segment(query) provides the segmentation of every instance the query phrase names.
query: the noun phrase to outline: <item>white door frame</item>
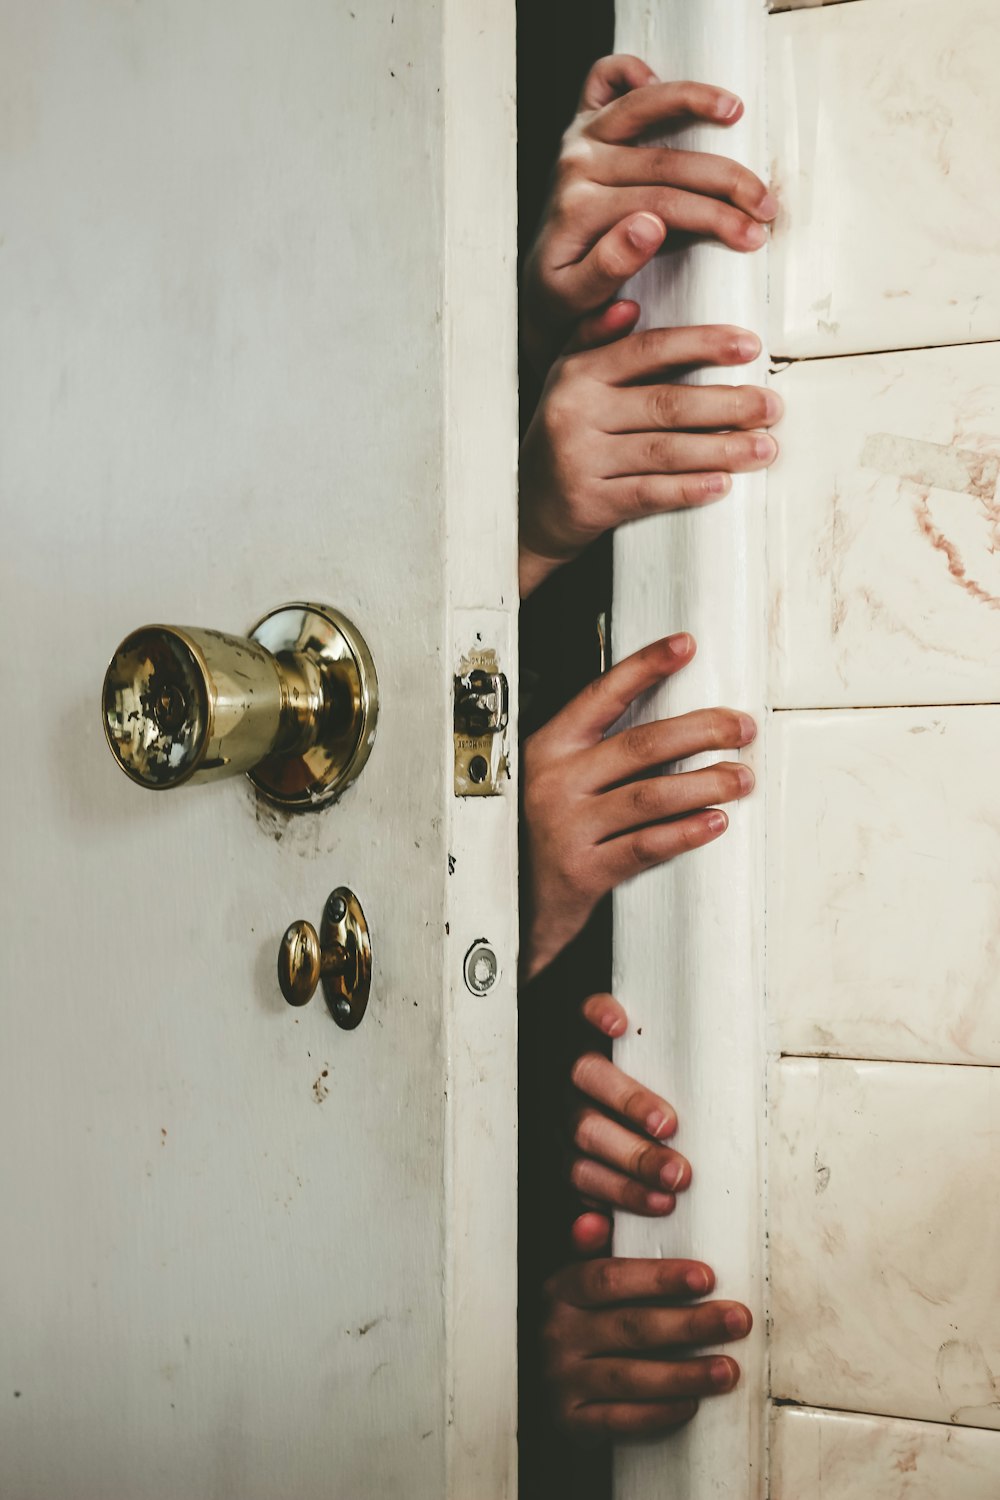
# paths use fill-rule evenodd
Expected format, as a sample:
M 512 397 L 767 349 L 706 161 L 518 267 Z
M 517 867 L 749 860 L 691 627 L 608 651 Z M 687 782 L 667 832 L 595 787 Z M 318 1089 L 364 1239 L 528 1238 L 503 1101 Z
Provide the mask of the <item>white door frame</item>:
M 613 640 L 615 660 L 672 631 L 690 630 L 700 647 L 693 665 L 656 692 L 640 711 L 643 720 L 720 704 L 751 712 L 758 722 L 758 738 L 744 755 L 758 775 L 755 795 L 729 809 L 730 828 L 718 843 L 646 875 L 615 892 L 614 990 L 630 1012 L 630 1032 L 615 1048 L 616 1061 L 670 1099 L 680 1115 L 679 1147 L 693 1160 L 694 1184 L 668 1220 L 622 1217 L 615 1228 L 615 1253 L 635 1256 L 692 1256 L 715 1268 L 718 1295 L 746 1302 L 754 1312 L 755 1331 L 735 1350 L 743 1375 L 735 1393 L 703 1403 L 697 1417 L 681 1434 L 649 1446 L 622 1448 L 616 1457 L 615 1493 L 619 1500 L 659 1500 L 670 1494 L 694 1500 L 755 1500 L 764 1494 L 766 1443 L 766 1327 L 764 1165 L 765 1091 L 763 929 L 766 610 L 764 474 L 735 475 L 731 496 L 716 506 L 655 518 L 617 532 L 614 544 Z M 767 178 L 763 84 L 765 0 L 617 0 L 616 50 L 638 54 L 664 79 L 694 79 L 727 88 L 743 98 L 746 114 L 731 128 L 700 125 L 671 138 L 673 144 L 734 156 Z M 715 243 L 654 260 L 633 285 L 645 326 L 731 323 L 766 333 L 766 251 L 743 256 Z M 740 376 L 741 381 L 767 383 L 764 358 Z M 693 378 L 715 384 L 717 371 Z

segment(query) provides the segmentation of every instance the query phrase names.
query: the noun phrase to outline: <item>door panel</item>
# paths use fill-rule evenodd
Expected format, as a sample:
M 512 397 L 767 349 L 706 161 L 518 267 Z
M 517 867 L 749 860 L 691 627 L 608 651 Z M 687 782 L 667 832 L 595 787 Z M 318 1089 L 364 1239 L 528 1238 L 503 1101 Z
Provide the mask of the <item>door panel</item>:
M 772 722 L 768 913 L 769 1040 L 773 1051 L 963 1063 L 1000 1061 L 1000 967 L 997 892 L 1000 887 L 1000 798 L 995 774 L 1000 708 L 971 708 L 778 714 Z M 797 857 L 807 835 L 809 858 Z
M 770 1224 L 772 1311 L 771 1371 L 773 1396 L 803 1403 L 1000 1429 L 1000 1306 L 996 1297 L 1000 1242 L 1000 1074 L 995 1069 L 785 1058 L 771 1069 Z
M 772 355 L 796 357 L 996 339 L 1000 331 L 1000 200 L 983 186 L 1000 178 L 1000 103 L 993 84 L 1000 41 L 1000 13 L 993 0 L 867 0 L 771 17 L 768 26 L 768 82 L 774 176 L 783 207 L 771 254 L 770 346 Z
M 4 690 L 24 711 L 2 717 L 6 996 L 0 1094 L 8 1152 L 3 1178 L 0 1492 L 22 1500 L 340 1497 L 508 1494 L 513 1483 L 514 797 L 455 807 L 449 758 L 455 628 L 498 648 L 511 673 L 514 540 L 512 15 L 498 2 L 468 25 L 458 7 L 180 2 L 161 7 L 10 0 L 2 69 L 12 117 L 3 146 Z M 243 779 L 152 795 L 126 783 L 106 751 L 98 717 L 104 665 L 125 632 L 153 618 L 243 632 L 276 603 L 306 597 L 333 604 L 364 632 L 379 672 L 382 716 L 369 766 L 336 806 L 294 817 L 257 802 Z M 352 885 L 369 916 L 374 956 L 373 1000 L 358 1031 L 339 1031 L 321 999 L 292 1012 L 276 990 L 277 942 L 293 917 L 317 922 L 329 891 Z M 485 932 L 496 945 L 501 974 L 488 999 L 472 997 L 461 978 L 466 947 Z M 491 1206 L 469 1191 L 467 1142 L 491 1143 Z M 475 1293 L 478 1385 L 467 1379 L 459 1303 Z M 494 1252 L 488 1289 L 464 1254 L 490 1229 Z M 484 512 L 476 550 L 457 551 L 473 504 Z M 470 157 L 490 183 L 476 198 Z
M 1000 554 L 997 543 L 1000 454 L 1000 346 L 990 344 L 794 364 L 774 380 L 788 407 L 780 433 L 781 455 L 769 477 L 768 495 L 771 580 L 771 692 L 775 707 L 970 702 L 994 699 L 1000 674 Z
M 954 1496 L 959 1485 L 962 1500 L 996 1500 L 1000 1467 L 1000 1435 L 981 1430 L 828 1411 L 784 1407 L 776 1410 L 771 1430 L 772 1500 L 859 1500 L 859 1475 L 863 1475 L 863 1500 L 940 1500 Z

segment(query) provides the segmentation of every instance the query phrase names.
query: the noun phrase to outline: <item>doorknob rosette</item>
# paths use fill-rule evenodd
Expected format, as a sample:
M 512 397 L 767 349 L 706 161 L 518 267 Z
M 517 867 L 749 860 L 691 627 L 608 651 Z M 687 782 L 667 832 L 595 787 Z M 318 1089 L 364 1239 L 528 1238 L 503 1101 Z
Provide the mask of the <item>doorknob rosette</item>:
M 339 794 L 363 769 L 375 737 L 379 691 L 374 665 L 363 637 L 345 617 L 325 606 L 295 602 L 268 613 L 245 638 L 199 628 L 150 625 L 131 633 L 115 652 L 104 681 L 103 718 L 107 741 L 122 770 L 138 784 L 156 791 L 245 772 L 264 798 L 289 809 L 323 806 Z

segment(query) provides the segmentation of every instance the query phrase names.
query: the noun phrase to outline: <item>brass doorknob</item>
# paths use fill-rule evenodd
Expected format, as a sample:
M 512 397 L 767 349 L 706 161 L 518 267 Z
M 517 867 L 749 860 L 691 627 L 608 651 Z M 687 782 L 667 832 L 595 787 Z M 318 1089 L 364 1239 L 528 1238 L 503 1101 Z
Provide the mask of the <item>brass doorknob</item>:
M 133 632 L 121 643 L 108 668 L 104 681 L 103 716 L 107 741 L 119 765 L 132 780 L 150 789 L 170 789 L 182 784 L 246 772 L 263 797 L 287 808 L 311 808 L 328 802 L 359 774 L 368 758 L 376 731 L 378 696 L 376 672 L 364 639 L 348 620 L 327 606 L 294 602 L 271 612 L 244 638 L 205 629 L 151 625 Z
M 321 981 L 332 1017 L 343 1029 L 354 1029 L 363 1018 L 370 994 L 371 972 L 371 952 L 368 928 L 360 903 L 350 888 L 340 887 L 332 892 L 326 903 L 319 934 L 309 921 L 301 920 L 292 923 L 284 934 L 279 949 L 277 966 L 279 985 L 283 996 L 290 1005 L 300 1006 L 309 1002 Z

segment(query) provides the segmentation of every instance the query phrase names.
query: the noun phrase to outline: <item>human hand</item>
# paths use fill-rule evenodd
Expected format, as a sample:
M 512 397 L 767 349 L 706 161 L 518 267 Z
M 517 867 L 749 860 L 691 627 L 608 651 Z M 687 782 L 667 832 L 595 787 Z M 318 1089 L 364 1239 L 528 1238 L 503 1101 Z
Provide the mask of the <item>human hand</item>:
M 565 136 L 541 226 L 523 265 L 520 332 L 524 351 L 535 366 L 542 370 L 568 336 L 574 322 L 604 305 L 659 249 L 669 230 L 711 237 L 738 251 L 758 250 L 766 240 L 765 225 L 777 215 L 777 203 L 762 181 L 746 167 L 719 155 L 637 144 L 646 134 L 698 120 L 728 127 L 741 118 L 744 105 L 736 96 L 712 86 L 688 82 L 662 83 L 639 58 L 622 55 L 601 59 L 588 74 L 575 118 Z
M 570 1170 L 571 1182 L 584 1201 L 604 1210 L 619 1208 L 642 1216 L 665 1216 L 674 1211 L 677 1193 L 691 1185 L 691 1166 L 683 1156 L 661 1143 L 673 1136 L 678 1126 L 676 1113 L 667 1101 L 629 1076 L 602 1053 L 590 1051 L 578 1057 L 571 1071 L 571 1081 L 584 1101 L 575 1113 L 573 1141 L 576 1152 Z M 583 1003 L 582 1015 L 596 1030 L 614 1039 L 628 1029 L 625 1008 L 610 994 L 594 994 Z M 585 1212 L 575 1220 L 570 1233 L 574 1248 L 581 1254 L 593 1254 L 609 1245 L 611 1222 L 603 1213 Z
M 652 1437 L 684 1425 L 696 1413 L 700 1398 L 733 1390 L 740 1376 L 740 1366 L 729 1356 L 695 1354 L 687 1351 L 745 1338 L 752 1326 L 752 1314 L 743 1304 L 727 1301 L 696 1302 L 716 1285 L 713 1271 L 705 1264 L 690 1260 L 613 1258 L 582 1262 L 559 1271 L 546 1283 L 547 1310 L 541 1327 L 545 1368 L 558 1424 L 581 1439 Z
M 696 650 L 692 636 L 681 633 L 656 642 L 631 655 L 595 681 L 524 743 L 522 779 L 528 901 L 522 947 L 522 979 L 533 979 L 581 931 L 600 899 L 626 879 L 718 838 L 729 824 L 726 814 L 711 804 L 741 799 L 753 788 L 754 776 L 748 766 L 724 761 L 704 769 L 650 778 L 647 772 L 700 753 L 747 746 L 757 732 L 751 716 L 726 708 L 705 709 L 603 736 L 639 696 L 689 664 Z
M 731 490 L 731 474 L 769 467 L 779 452 L 775 440 L 763 430 L 779 421 L 784 405 L 776 392 L 750 385 L 693 385 L 676 383 L 680 371 L 695 366 L 734 366 L 753 360 L 761 351 L 760 339 L 751 332 L 728 326 L 657 329 L 615 338 L 615 327 L 627 326 L 635 304 L 622 302 L 589 323 L 588 340 L 615 340 L 566 354 L 554 364 L 520 450 L 519 578 L 522 597 L 606 530 L 636 518 L 717 501 Z

